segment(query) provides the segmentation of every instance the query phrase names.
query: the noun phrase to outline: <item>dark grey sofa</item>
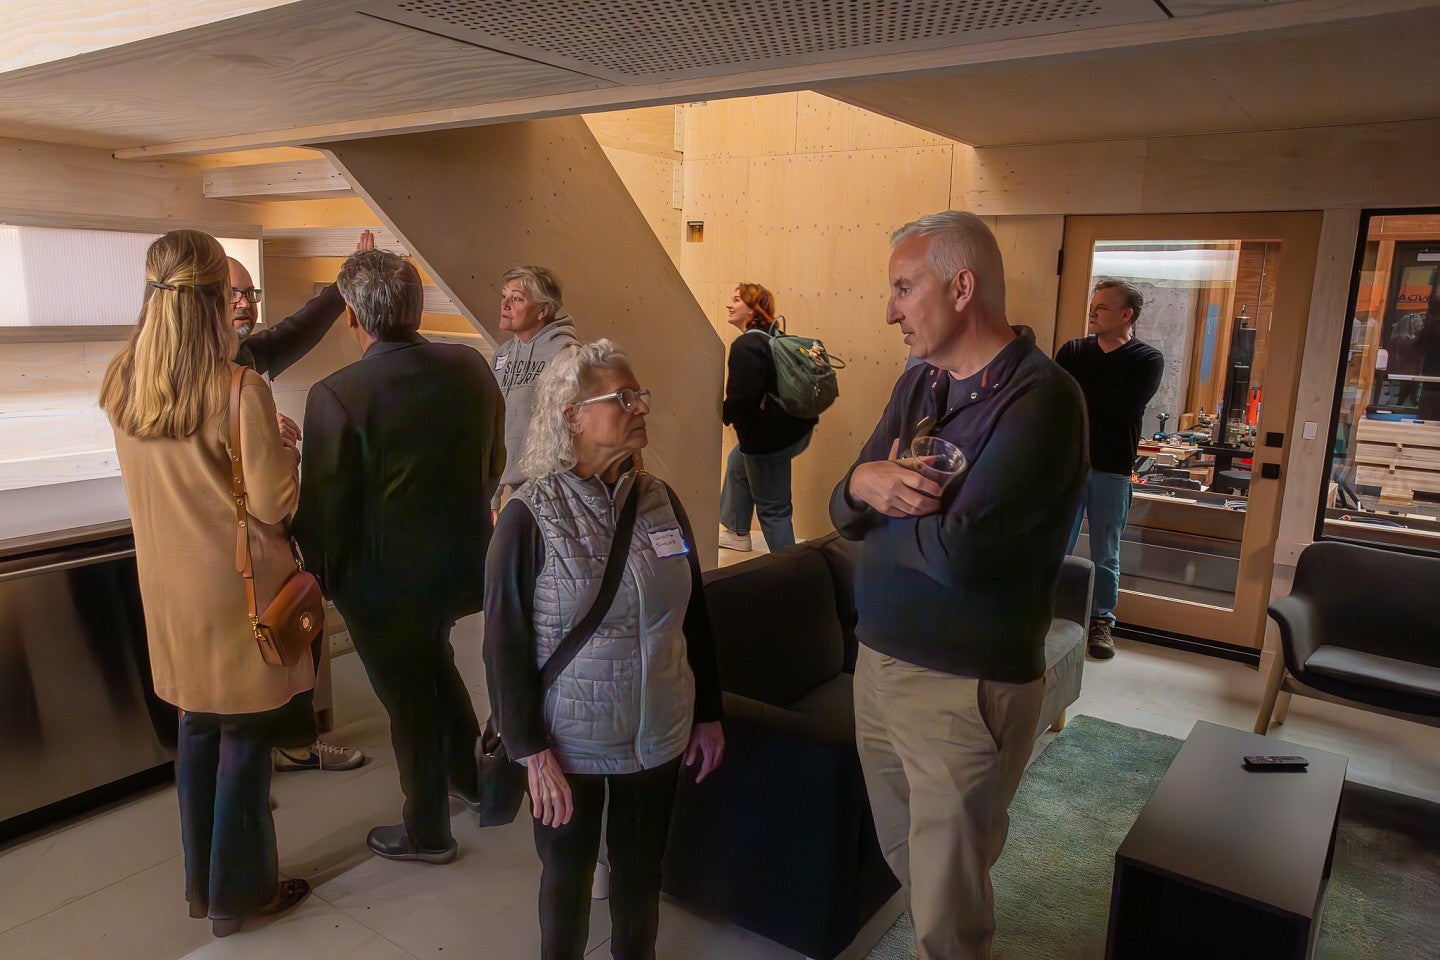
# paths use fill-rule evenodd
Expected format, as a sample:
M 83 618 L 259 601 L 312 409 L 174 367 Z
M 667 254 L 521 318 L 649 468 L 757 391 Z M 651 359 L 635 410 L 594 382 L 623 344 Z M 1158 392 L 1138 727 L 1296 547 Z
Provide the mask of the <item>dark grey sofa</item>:
M 880 853 L 855 747 L 851 675 L 856 656 L 853 566 L 857 545 L 833 535 L 706 574 L 706 594 L 714 623 L 721 685 L 725 693 L 727 749 L 724 764 L 702 785 L 683 777 L 665 858 L 663 890 L 672 896 L 816 959 L 836 957 L 899 887 Z M 1066 558 L 1055 603 L 1055 616 L 1047 642 L 1047 686 L 1040 729 L 1063 722 L 1065 708 L 1078 697 L 1093 569 L 1088 559 Z

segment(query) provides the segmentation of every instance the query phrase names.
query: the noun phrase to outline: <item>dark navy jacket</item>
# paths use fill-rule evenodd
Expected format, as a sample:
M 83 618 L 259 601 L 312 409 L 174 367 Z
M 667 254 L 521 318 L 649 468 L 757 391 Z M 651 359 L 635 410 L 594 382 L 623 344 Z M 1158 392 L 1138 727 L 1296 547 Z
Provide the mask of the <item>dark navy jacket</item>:
M 960 446 L 970 466 L 947 488 L 939 514 L 920 518 L 889 518 L 848 496 L 849 472 L 832 493 L 831 518 L 843 537 L 863 542 L 856 572 L 857 637 L 867 647 L 907 662 L 960 676 L 1024 684 L 1044 674 L 1044 639 L 1049 628 L 1055 587 L 1087 472 L 1086 415 L 1079 385 L 1029 339 L 1017 336 L 980 372 L 962 381 L 926 363 L 903 373 L 881 418 L 856 463 L 884 460 L 895 438 L 907 450 L 920 420 L 928 415 L 939 422 L 949 409 L 959 409 L 935 434 Z

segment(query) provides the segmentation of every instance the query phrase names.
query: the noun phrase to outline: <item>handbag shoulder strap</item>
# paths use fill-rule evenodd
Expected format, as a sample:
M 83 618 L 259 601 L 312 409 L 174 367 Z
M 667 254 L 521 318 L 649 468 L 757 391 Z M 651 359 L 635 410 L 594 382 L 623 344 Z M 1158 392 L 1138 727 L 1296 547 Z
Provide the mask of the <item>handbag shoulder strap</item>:
M 231 492 L 236 511 L 237 533 L 235 567 L 243 579 L 250 622 L 253 630 L 257 628 L 259 618 L 255 588 L 253 560 L 248 533 L 247 497 L 243 474 L 240 420 L 241 391 L 246 367 L 237 364 L 232 374 L 229 395 L 229 440 L 228 447 L 232 484 Z
M 546 662 L 541 672 L 541 690 L 547 690 L 576 657 L 582 647 L 586 644 L 610 609 L 618 589 L 631 543 L 640 494 L 637 484 L 632 484 L 630 493 L 618 519 L 599 593 L 583 619 L 570 630 Z

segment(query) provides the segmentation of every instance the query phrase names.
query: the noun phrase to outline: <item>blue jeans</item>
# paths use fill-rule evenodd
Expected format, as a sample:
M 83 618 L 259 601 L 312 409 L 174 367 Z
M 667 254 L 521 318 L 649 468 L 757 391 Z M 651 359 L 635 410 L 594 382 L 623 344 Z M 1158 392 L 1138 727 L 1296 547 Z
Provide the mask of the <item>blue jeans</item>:
M 271 774 L 271 746 L 275 735 L 274 724 L 287 708 L 238 716 L 181 712 L 176 775 L 181 817 L 187 901 L 206 903 L 212 919 L 251 915 L 274 896 L 278 881 L 276 838 L 268 803 Z
M 1074 553 L 1081 528 L 1082 518 L 1089 517 L 1089 553 L 1095 568 L 1091 618 L 1115 621 L 1114 609 L 1118 600 L 1120 572 L 1120 545 L 1132 498 L 1131 476 L 1092 470 L 1088 474 L 1081 505 L 1074 522 L 1067 552 Z
M 760 527 L 770 551 L 777 551 L 795 543 L 792 520 L 793 510 L 791 495 L 791 461 L 807 448 L 813 434 L 812 429 L 793 445 L 776 452 L 759 455 L 744 455 L 738 445 L 729 454 L 720 501 L 720 522 L 731 531 L 742 534 L 749 532 L 752 514 L 758 515 Z

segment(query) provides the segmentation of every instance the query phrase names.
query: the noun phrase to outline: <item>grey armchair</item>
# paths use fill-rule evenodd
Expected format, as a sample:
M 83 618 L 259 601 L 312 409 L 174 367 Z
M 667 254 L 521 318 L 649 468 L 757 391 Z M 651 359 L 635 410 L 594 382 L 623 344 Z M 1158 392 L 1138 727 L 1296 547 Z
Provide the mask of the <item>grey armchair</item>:
M 1293 693 L 1337 702 L 1440 727 L 1440 620 L 1436 616 L 1436 598 L 1440 596 L 1440 559 L 1324 540 L 1306 547 L 1299 558 L 1292 593 L 1269 604 L 1269 615 L 1278 625 L 1283 653 L 1272 662 L 1254 732 L 1264 735 L 1272 722 L 1283 723 L 1287 702 L 1278 699 Z

